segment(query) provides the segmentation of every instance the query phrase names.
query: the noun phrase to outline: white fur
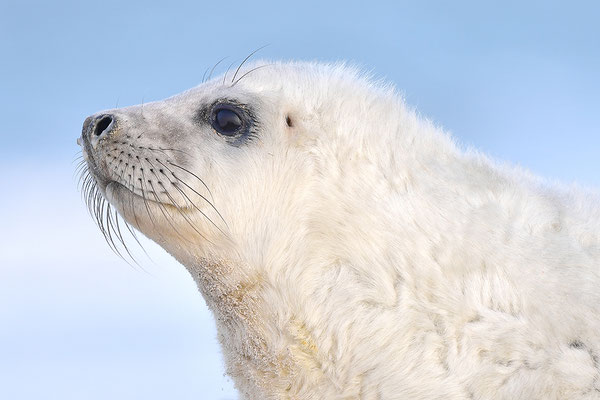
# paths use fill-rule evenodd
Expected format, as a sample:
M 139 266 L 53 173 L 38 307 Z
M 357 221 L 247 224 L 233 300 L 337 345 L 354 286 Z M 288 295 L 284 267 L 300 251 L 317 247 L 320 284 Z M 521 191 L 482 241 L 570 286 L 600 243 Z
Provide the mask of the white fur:
M 234 85 L 219 78 L 163 102 L 113 111 L 123 121 L 133 121 L 135 113 L 144 115 L 143 124 L 173 126 L 167 133 L 146 135 L 139 142 L 177 146 L 194 157 L 185 159 L 186 167 L 202 178 L 212 193 L 194 180 L 191 186 L 211 200 L 227 224 L 202 200 L 195 202 L 225 233 L 219 231 L 193 207 L 186 213 L 202 231 L 203 239 L 181 217 L 173 216 L 178 235 L 155 207 L 152 225 L 138 197 L 131 208 L 131 196 L 109 186 L 105 194 L 127 220 L 163 246 L 189 269 L 215 315 L 228 371 L 244 399 L 600 399 L 600 200 L 577 189 L 552 188 L 525 172 L 494 163 L 479 153 L 461 151 L 443 131 L 415 114 L 390 87 L 376 85 L 345 66 L 302 63 L 276 63 L 249 73 Z M 230 97 L 252 105 L 261 125 L 256 139 L 240 146 L 229 146 L 209 127 L 198 128 L 191 119 L 199 103 Z M 143 123 L 136 119 L 129 130 Z

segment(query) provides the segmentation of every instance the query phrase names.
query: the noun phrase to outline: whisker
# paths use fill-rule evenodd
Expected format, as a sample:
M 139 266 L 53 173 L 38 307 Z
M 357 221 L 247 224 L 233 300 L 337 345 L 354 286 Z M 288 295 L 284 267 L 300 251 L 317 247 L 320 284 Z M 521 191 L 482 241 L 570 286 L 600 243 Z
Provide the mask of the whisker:
M 201 83 L 204 83 L 205 81 L 206 76 L 210 68 L 211 67 L 207 67 L 205 70 L 205 71 L 202 77 Z
M 103 198 L 98 199 L 96 196 L 96 219 L 99 225 L 101 231 L 107 243 L 113 252 L 119 256 L 119 257 L 123 258 L 116 247 L 105 222 L 104 219 L 106 204 Z
M 201 198 L 206 201 L 217 214 L 229 229 L 229 227 L 227 223 L 214 204 L 184 181 L 177 176 L 171 169 L 159 161 L 161 165 L 165 166 L 176 180 L 182 183 L 188 188 Z M 207 189 L 212 199 L 214 202 L 214 198 L 211 193 L 207 186 L 200 178 L 196 176 L 200 181 Z M 195 176 L 196 175 L 188 171 L 184 168 L 172 163 L 168 161 L 167 162 L 172 165 L 183 169 L 191 174 Z
M 150 185 L 152 185 L 153 190 L 151 191 L 147 191 L 149 192 L 154 196 L 156 200 L 155 204 L 157 204 L 159 209 L 165 218 L 167 222 L 179 237 L 185 241 L 191 244 L 195 244 L 193 242 L 188 239 L 178 231 L 171 221 L 173 218 L 168 212 L 156 194 L 156 192 L 151 182 L 152 181 L 149 181 Z
M 229 235 L 222 230 L 208 215 L 198 208 L 196 204 L 191 200 L 187 194 L 174 183 L 172 182 L 173 187 L 181 193 L 185 198 L 189 204 L 190 204 L 199 212 L 214 226 L 224 235 L 229 238 Z M 217 213 L 221 218 L 229 230 L 229 227 L 225 221 L 224 221 L 222 216 L 217 212 Z
M 212 68 L 208 76 L 207 81 L 211 81 L 210 80 L 215 69 L 221 62 L 228 58 L 227 56 L 218 61 Z
M 185 213 L 178 204 L 172 197 L 168 192 L 168 190 L 165 190 L 165 193 L 175 207 L 179 212 L 181 216 L 203 239 L 212 244 L 214 244 L 201 233 L 185 214 Z M 162 183 L 161 186 L 166 189 Z M 220 230 L 218 227 L 216 228 Z M 200 212 L 204 215 L 201 211 Z
M 90 177 L 89 172 L 87 166 L 85 166 L 78 172 L 79 176 L 79 177 L 77 181 L 77 186 L 78 190 L 82 190 L 83 188 L 82 182 L 83 183 L 84 183 L 86 178 Z
M 228 73 L 231 68 L 235 63 L 235 61 L 231 63 L 227 69 L 224 75 L 223 76 L 223 80 L 222 85 L 225 85 L 226 78 Z
M 143 174 L 143 170 L 141 170 L 142 172 L 142 178 L 138 178 L 139 182 L 140 180 L 142 190 L 141 191 L 143 201 L 147 212 L 152 224 L 154 229 L 156 229 L 156 224 L 153 217 L 148 205 L 148 202 L 144 194 L 145 190 L 143 188 L 144 185 L 143 180 L 144 175 Z
M 167 162 L 171 165 L 184 171 L 198 179 L 203 185 L 207 190 L 213 201 L 214 201 L 214 198 L 211 191 L 202 179 L 187 169 L 176 164 L 171 162 L 172 161 L 167 160 Z M 170 170 L 169 168 L 165 166 L 166 168 Z M 205 197 L 200 195 L 200 196 L 204 198 Z M 163 164 L 161 163 L 161 165 L 165 165 Z
M 104 211 L 104 218 L 106 222 L 106 230 L 107 236 L 111 246 L 116 254 L 125 261 L 128 262 L 123 255 L 116 244 L 112 232 L 116 233 L 115 229 L 113 225 L 112 217 L 111 208 L 110 204 L 105 204 L 106 207 L 103 207 Z
M 134 217 L 134 220 L 136 224 L 136 226 L 140 226 L 135 209 L 133 205 L 133 197 L 129 195 L 129 201 L 130 209 Z M 133 192 L 134 186 L 132 182 L 133 179 L 132 174 L 128 174 L 129 178 L 128 184 Z M 133 175 L 135 174 L 135 170 L 132 170 Z M 136 239 L 137 241 L 137 236 Z
M 250 53 L 240 64 L 236 70 L 231 81 L 233 83 L 237 75 L 241 68 L 248 59 L 254 55 L 254 54 L 268 46 L 268 44 L 266 44 Z
M 75 172 L 78 173 L 84 168 L 87 167 L 87 163 L 83 160 L 82 160 L 80 161 L 79 161 L 75 168 Z
M 245 77 L 251 73 L 257 70 L 265 67 L 275 65 L 273 64 L 266 64 L 254 68 L 248 71 L 241 76 L 235 82 L 234 81 L 230 87 L 233 87 L 240 81 Z
M 133 267 L 133 266 L 125 256 L 121 249 L 124 249 L 130 259 L 141 268 L 143 269 L 131 252 L 122 234 L 118 220 L 119 218 L 117 211 L 109 204 L 99 191 L 96 181 L 90 173 L 86 162 L 77 166 L 80 173 L 78 183 L 78 187 L 81 191 L 83 199 L 91 216 L 112 252 L 122 259 L 128 264 Z
M 188 201 L 194 208 L 198 211 L 214 226 L 222 233 L 226 236 L 227 235 L 216 223 L 194 204 L 188 196 L 172 182 L 170 180 L 166 174 L 163 171 L 162 173 L 171 183 Z M 165 193 L 169 198 L 175 207 L 179 210 L 181 215 L 186 218 L 182 211 L 175 200 L 170 196 L 169 191 L 162 183 L 158 175 L 154 172 L 157 168 L 150 162 L 148 161 L 153 168 L 151 170 L 154 175 L 157 179 L 157 183 L 163 187 Z M 201 233 L 200 236 L 204 237 Z
M 134 263 L 144 272 L 150 274 L 135 258 L 130 251 L 123 237 L 120 227 L 119 221 L 120 217 L 116 209 L 114 209 L 114 225 L 117 229 L 119 241 L 123 246 L 125 250 Z M 137 236 L 130 226 L 128 222 L 123 219 L 123 223 L 131 235 L 147 257 L 150 258 L 144 247 L 142 245 Z M 137 224 L 137 217 L 133 208 L 132 198 L 130 196 L 130 203 L 132 210 L 133 216 Z M 123 176 L 124 170 L 120 170 L 122 171 L 118 174 L 120 182 L 126 182 Z M 122 160 L 118 163 L 120 164 Z

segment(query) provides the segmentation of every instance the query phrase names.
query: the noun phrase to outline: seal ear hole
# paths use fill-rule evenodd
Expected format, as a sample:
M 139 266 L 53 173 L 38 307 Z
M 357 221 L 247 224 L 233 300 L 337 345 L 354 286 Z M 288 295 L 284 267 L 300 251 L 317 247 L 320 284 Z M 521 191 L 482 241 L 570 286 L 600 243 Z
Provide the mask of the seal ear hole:
M 286 123 L 288 127 L 293 127 L 293 122 L 290 116 L 288 114 L 286 117 Z

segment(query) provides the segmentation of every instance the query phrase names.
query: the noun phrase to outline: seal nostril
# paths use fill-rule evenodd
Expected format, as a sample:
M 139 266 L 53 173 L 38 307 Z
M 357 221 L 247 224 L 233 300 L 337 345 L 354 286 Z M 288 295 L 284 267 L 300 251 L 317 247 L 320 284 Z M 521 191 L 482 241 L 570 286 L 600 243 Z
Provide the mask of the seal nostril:
M 112 116 L 107 115 L 102 117 L 98 120 L 94 129 L 94 132 L 95 136 L 101 136 L 107 129 L 111 124 L 113 120 Z

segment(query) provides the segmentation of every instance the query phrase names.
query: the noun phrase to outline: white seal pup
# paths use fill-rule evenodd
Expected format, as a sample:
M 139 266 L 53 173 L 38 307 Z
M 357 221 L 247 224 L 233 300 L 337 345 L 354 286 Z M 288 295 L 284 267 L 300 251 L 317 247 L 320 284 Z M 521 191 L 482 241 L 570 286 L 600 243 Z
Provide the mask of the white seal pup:
M 589 193 L 550 187 L 520 170 L 496 165 L 481 155 L 459 149 L 445 133 L 417 115 L 389 87 L 378 86 L 346 66 L 303 63 L 276 63 L 257 69 L 258 63 L 160 102 L 100 112 L 85 120 L 81 141 L 89 175 L 83 183 L 91 206 L 109 238 L 119 236 L 105 198 L 129 224 L 164 247 L 189 270 L 215 316 L 227 370 L 244 399 L 600 399 L 600 201 Z

